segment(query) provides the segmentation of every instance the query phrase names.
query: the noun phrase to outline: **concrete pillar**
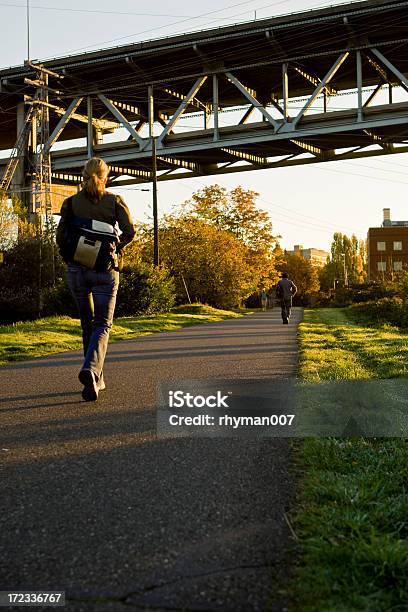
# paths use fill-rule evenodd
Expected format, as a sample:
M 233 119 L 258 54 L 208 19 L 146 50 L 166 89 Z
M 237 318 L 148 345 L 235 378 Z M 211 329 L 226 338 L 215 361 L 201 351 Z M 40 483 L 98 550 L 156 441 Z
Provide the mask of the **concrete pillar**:
M 26 186 L 25 169 L 26 171 L 26 156 L 24 155 L 20 160 L 15 172 L 9 189 L 19 197 L 24 205 L 26 205 L 26 193 L 23 191 Z M 17 111 L 16 136 L 16 140 L 22 129 L 25 121 L 25 105 L 23 101 L 17 104 Z
M 25 186 L 30 189 L 26 193 L 25 203 L 28 208 L 29 215 L 28 217 L 30 223 L 35 223 L 36 221 L 35 199 L 33 193 L 35 185 L 33 178 L 33 172 L 36 165 L 37 135 L 37 118 L 35 114 L 32 120 L 32 126 L 29 135 L 27 146 L 27 158 L 26 169 L 29 171 L 25 173 Z

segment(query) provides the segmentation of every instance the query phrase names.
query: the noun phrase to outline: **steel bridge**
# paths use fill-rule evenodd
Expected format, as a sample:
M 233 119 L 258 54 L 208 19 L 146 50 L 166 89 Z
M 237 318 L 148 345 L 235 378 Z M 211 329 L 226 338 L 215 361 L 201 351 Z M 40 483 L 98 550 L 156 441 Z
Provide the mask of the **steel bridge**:
M 293 14 L 54 59 L 40 64 L 50 72 L 47 79 L 48 139 L 43 148 L 51 154 L 52 184 L 78 185 L 83 164 L 90 155 L 102 156 L 111 166 L 110 184 L 118 186 L 152 181 L 152 149 L 156 147 L 158 181 L 408 152 L 408 1 L 367 0 Z M 4 159 L 0 161 L 0 177 L 6 170 L 8 153 L 19 140 L 23 142 L 10 190 L 29 191 L 35 165 L 35 137 L 23 133 L 28 111 L 35 104 L 36 70 L 27 64 L 0 71 L 0 150 L 4 150 Z

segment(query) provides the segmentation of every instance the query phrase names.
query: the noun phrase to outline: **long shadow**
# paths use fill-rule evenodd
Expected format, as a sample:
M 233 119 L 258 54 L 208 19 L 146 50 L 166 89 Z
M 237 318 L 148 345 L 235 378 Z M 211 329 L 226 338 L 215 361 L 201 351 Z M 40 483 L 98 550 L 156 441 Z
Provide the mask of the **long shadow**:
M 169 341 L 173 340 L 179 342 L 179 341 L 199 339 L 200 341 L 204 339 L 214 340 L 218 342 L 220 338 L 242 338 L 242 331 L 228 333 L 206 334 L 197 333 L 191 334 L 184 333 L 173 337 L 169 337 L 170 331 L 166 336 L 166 340 Z M 119 344 L 123 342 L 138 340 L 138 339 L 148 343 L 163 342 L 163 337 L 158 337 L 157 335 L 147 336 L 124 339 L 111 344 Z M 245 337 L 253 337 L 260 338 L 260 333 L 258 332 L 248 333 L 246 330 Z M 268 329 L 264 329 L 266 334 L 272 330 Z
M 158 333 L 166 334 L 175 333 L 179 333 L 186 329 L 190 329 L 192 327 L 197 327 L 197 329 L 204 328 L 216 328 L 222 326 L 230 326 L 239 325 L 243 327 L 258 327 L 268 325 L 268 323 L 278 322 L 280 317 L 268 317 L 264 315 L 249 315 L 248 317 L 233 319 L 227 319 L 220 321 L 216 321 L 204 323 L 198 323 L 200 324 L 193 323 L 177 329 L 169 330 L 164 330 Z M 133 325 L 126 326 L 126 322 L 121 322 L 120 325 L 124 327 L 128 327 L 130 329 L 134 329 Z
M 42 408 L 48 408 L 57 407 L 62 409 L 68 405 L 76 405 L 80 402 L 79 398 L 78 400 L 67 401 L 63 402 L 38 404 L 37 401 L 34 405 L 28 406 L 22 406 L 10 408 L 0 408 L 0 415 L 8 413 L 41 409 Z M 81 396 L 79 391 L 75 393 L 75 392 L 68 394 L 71 395 L 76 395 L 77 397 Z M 15 397 L 8 400 L 11 401 L 15 401 Z
M 39 421 L 33 420 L 19 421 L 15 424 L 8 424 L 3 427 L 1 435 L 2 443 L 6 446 L 15 446 L 19 448 L 41 444 L 50 447 L 54 443 L 65 443 L 83 439 L 89 441 L 93 438 L 100 440 L 105 437 L 118 436 L 131 433 L 141 434 L 155 429 L 156 409 L 162 409 L 166 406 L 167 387 L 172 388 L 171 381 L 161 381 L 161 393 L 154 395 L 151 390 L 147 395 L 141 407 L 140 402 L 140 389 L 133 391 L 139 406 L 132 396 L 127 397 L 128 408 L 115 408 L 112 404 L 114 397 L 102 393 L 99 404 L 87 404 L 79 400 L 63 402 L 57 405 L 62 410 L 73 403 L 79 408 L 83 407 L 86 412 L 78 414 L 67 411 L 61 415 L 52 410 L 49 418 L 43 418 Z M 278 380 L 270 379 L 233 380 L 222 378 L 213 380 L 200 379 L 193 383 L 187 383 L 187 389 L 200 393 L 213 392 L 214 387 L 222 389 L 222 393 L 230 393 L 233 409 L 253 412 L 253 410 L 278 410 L 292 400 L 293 378 L 282 377 Z M 42 405 L 46 407 L 54 407 L 54 403 Z M 36 410 L 39 405 L 35 403 L 32 408 Z
M 214 348 L 205 351 L 201 348 L 193 351 L 190 349 L 187 351 L 180 349 L 173 351 L 166 349 L 154 351 L 150 354 L 146 354 L 147 351 L 143 350 L 139 352 L 127 351 L 116 352 L 112 349 L 107 362 L 112 361 L 127 362 L 149 360 L 169 360 L 175 357 L 185 358 L 190 356 L 195 358 L 200 357 L 209 357 L 237 355 L 237 357 L 242 357 L 243 352 L 249 352 L 251 357 L 258 353 L 280 353 L 287 350 L 291 352 L 296 349 L 292 343 L 287 345 L 260 347 L 259 344 L 249 345 L 240 345 L 239 350 L 235 348 L 228 349 Z M 12 365 L 3 366 L 9 370 L 20 370 L 36 368 L 55 367 L 67 365 L 66 360 L 53 360 L 51 355 L 46 362 L 42 361 L 18 362 Z M 78 357 L 73 356 L 70 360 L 74 365 L 79 362 L 80 356 L 78 353 Z
M 26 445 L 30 447 L 39 446 L 50 448 L 56 444 L 67 444 L 73 441 L 84 440 L 89 441 L 93 438 L 100 442 L 104 438 L 119 437 L 128 434 L 140 434 L 155 431 L 155 410 L 136 410 L 103 412 L 103 419 L 102 421 L 99 407 L 97 413 L 65 418 L 54 418 L 43 420 L 39 423 L 33 422 L 20 423 L 13 428 L 3 428 L 1 434 L 1 444 L 9 448 L 23 449 Z M 81 404 L 77 402 L 68 402 L 61 407 L 72 403 Z
M 0 403 L 10 402 L 11 400 L 16 401 L 21 401 L 35 399 L 43 399 L 60 397 L 64 398 L 73 395 L 77 395 L 77 392 L 58 392 L 54 393 L 50 393 L 31 395 L 33 396 L 27 395 L 15 396 L 4 398 L 0 398 Z
M 81 355 L 81 350 L 58 353 L 39 357 L 25 361 L 21 361 L 11 362 L 1 367 L 2 370 L 17 369 L 25 369 L 33 367 L 50 367 L 54 365 L 65 365 L 69 362 L 76 363 L 78 355 Z M 198 336 L 200 340 L 204 337 L 200 332 L 202 328 L 208 329 L 209 326 L 223 324 L 234 324 L 238 321 L 235 319 L 229 319 L 215 323 L 203 324 L 196 328 L 197 334 L 191 333 L 187 336 L 182 333 L 188 328 L 181 328 L 177 330 L 164 331 L 157 334 L 139 337 L 129 338 L 113 343 L 112 347 L 123 342 L 131 342 L 132 344 L 138 342 L 164 342 L 168 336 L 177 332 L 177 339 L 194 339 Z M 252 317 L 257 315 L 251 315 L 250 325 L 240 323 L 240 331 L 232 335 L 248 335 L 247 329 L 260 324 L 265 325 L 265 321 L 254 320 Z M 209 334 L 205 337 L 217 341 L 221 337 L 227 337 L 229 335 Z M 259 336 L 259 333 L 255 332 L 253 336 Z M 296 325 L 297 321 L 293 321 L 292 325 Z M 58 361 L 54 361 L 54 357 L 58 357 Z M 271 328 L 271 333 L 276 328 Z M 244 323 L 248 323 L 247 318 Z M 244 345 L 249 347 L 254 345 Z M 237 320 L 242 322 L 242 319 Z
M 30 456 L 24 464 L 4 464 L 0 519 L 1 548 L 7 561 L 0 568 L 0 586 L 2 590 L 32 588 L 43 590 L 65 589 L 70 610 L 97 609 L 88 600 L 96 596 L 117 599 L 129 595 L 133 604 L 144 608 L 156 600 L 156 606 L 171 601 L 176 609 L 209 606 L 217 599 L 222 610 L 244 609 L 249 596 L 263 610 L 274 591 L 274 576 L 285 564 L 285 556 L 290 546 L 289 529 L 282 515 L 293 505 L 294 485 L 289 471 L 291 462 L 289 446 L 285 441 L 177 439 L 179 440 L 151 439 L 109 449 L 78 447 L 76 452 L 53 457 Z M 74 600 L 81 601 L 75 609 Z
M 2 444 L 11 451 L 1 453 L 3 484 L 0 499 L 0 539 L 5 562 L 0 569 L 0 588 L 4 590 L 30 588 L 46 590 L 65 589 L 70 610 L 99 609 L 88 600 L 97 597 L 111 598 L 114 610 L 119 598 L 128 598 L 132 605 L 142 608 L 171 606 L 175 609 L 213 609 L 214 601 L 223 612 L 246 608 L 249 597 L 255 609 L 266 609 L 276 593 L 274 580 L 278 574 L 288 575 L 286 558 L 291 549 L 289 528 L 283 516 L 294 504 L 294 484 L 291 472 L 291 451 L 287 441 L 276 439 L 160 439 L 155 437 L 155 411 L 146 402 L 139 408 L 112 408 L 108 395 L 95 406 L 84 405 L 85 414 L 69 413 L 73 405 L 82 408 L 80 400 L 56 403 L 59 397 L 71 397 L 75 392 L 17 396 L 14 401 L 41 401 L 40 407 L 52 408 L 52 416 L 39 422 L 19 422 L 2 431 Z M 111 361 L 136 363 L 140 361 L 209 358 L 213 356 L 242 356 L 245 351 L 249 360 L 257 354 L 294 353 L 294 340 L 280 346 L 238 343 L 227 347 L 213 347 L 206 351 L 199 345 L 182 353 L 158 348 L 140 352 L 111 347 Z M 7 371 L 72 365 L 80 360 L 81 352 L 7 365 Z M 69 409 L 61 417 L 55 416 L 55 406 Z M 257 329 L 252 324 L 245 329 Z
M 292 321 L 290 328 L 284 327 L 280 323 L 279 328 L 266 326 L 262 334 L 258 331 L 248 332 L 246 328 L 241 327 L 236 331 L 232 331 L 228 333 L 207 333 L 208 328 L 202 330 L 198 329 L 189 334 L 187 329 L 170 331 L 151 335 L 125 338 L 125 339 L 117 341 L 111 344 L 117 344 L 130 341 L 130 342 L 141 341 L 148 343 L 154 343 L 172 340 L 176 341 L 209 339 L 218 342 L 220 338 L 233 338 L 245 336 L 246 337 L 263 337 L 267 334 L 272 337 L 278 334 L 285 333 L 287 329 L 292 330 L 293 326 L 297 326 L 297 322 Z

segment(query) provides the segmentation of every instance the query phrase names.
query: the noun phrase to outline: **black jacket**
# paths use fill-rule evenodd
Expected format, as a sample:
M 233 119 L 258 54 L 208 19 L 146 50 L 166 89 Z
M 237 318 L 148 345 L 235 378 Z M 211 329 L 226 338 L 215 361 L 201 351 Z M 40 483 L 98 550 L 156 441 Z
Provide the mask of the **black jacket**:
M 72 197 L 72 211 L 74 215 L 83 218 L 106 222 L 113 226 L 117 223 L 121 231 L 120 240 L 117 249 L 120 253 L 124 246 L 132 241 L 136 233 L 130 211 L 121 196 L 108 192 L 106 192 L 99 202 L 95 202 L 89 199 L 84 191 L 83 189 Z M 63 203 L 61 209 L 61 218 L 57 230 L 56 238 L 57 244 L 61 247 L 66 227 L 69 217 L 69 204 L 67 198 Z

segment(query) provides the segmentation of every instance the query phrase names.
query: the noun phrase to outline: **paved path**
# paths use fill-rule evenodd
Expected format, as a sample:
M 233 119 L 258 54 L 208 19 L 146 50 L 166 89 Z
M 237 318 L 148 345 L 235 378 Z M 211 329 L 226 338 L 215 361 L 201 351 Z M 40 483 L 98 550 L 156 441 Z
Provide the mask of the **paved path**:
M 80 359 L 79 352 L 63 353 L 0 368 L 1 449 L 0 542 L 1 556 L 0 589 L 66 589 L 69 610 L 192 610 L 230 612 L 284 609 L 285 601 L 275 587 L 284 577 L 291 536 L 283 516 L 293 502 L 294 487 L 290 471 L 290 451 L 287 439 L 254 439 L 198 438 L 158 439 L 155 435 L 156 382 L 179 378 L 262 381 L 295 374 L 297 357 L 296 324 L 302 313 L 295 310 L 293 324 L 283 327 L 277 310 L 238 319 L 152 335 L 111 345 L 106 366 L 107 389 L 96 404 L 81 402 L 76 378 Z

